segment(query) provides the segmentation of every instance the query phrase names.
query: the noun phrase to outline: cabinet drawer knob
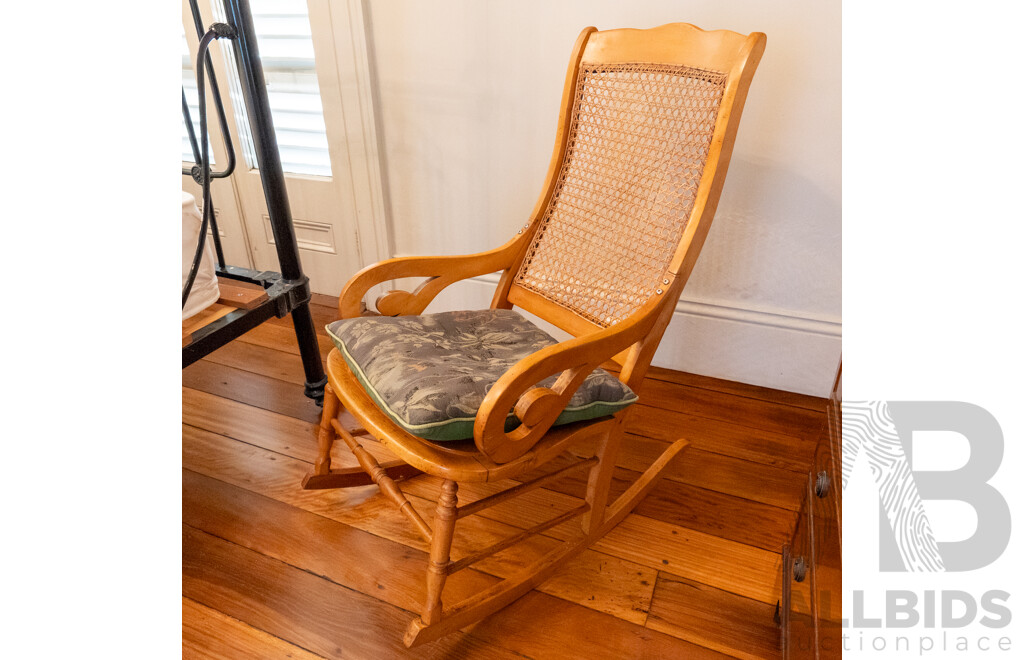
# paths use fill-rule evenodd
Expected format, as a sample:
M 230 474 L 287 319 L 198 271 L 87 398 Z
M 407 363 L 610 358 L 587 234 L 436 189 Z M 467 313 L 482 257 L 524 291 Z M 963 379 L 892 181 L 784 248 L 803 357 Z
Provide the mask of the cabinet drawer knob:
M 831 483 L 831 479 L 825 470 L 818 473 L 815 484 L 814 491 L 818 498 L 822 498 L 826 497 L 829 491 Z
M 793 579 L 797 582 L 803 582 L 806 577 L 807 569 L 807 564 L 803 555 L 795 558 L 793 565 Z

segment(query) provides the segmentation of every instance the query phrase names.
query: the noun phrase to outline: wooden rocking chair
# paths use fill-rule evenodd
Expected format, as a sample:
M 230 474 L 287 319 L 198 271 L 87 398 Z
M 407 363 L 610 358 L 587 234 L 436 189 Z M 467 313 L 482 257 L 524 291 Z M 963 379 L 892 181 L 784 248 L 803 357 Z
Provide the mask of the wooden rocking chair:
M 560 418 L 579 387 L 595 370 L 635 391 L 639 388 L 706 237 L 720 197 L 748 87 L 765 46 L 765 35 L 703 30 L 688 24 L 672 24 L 648 30 L 585 28 L 576 42 L 566 77 L 554 152 L 543 189 L 529 221 L 510 242 L 495 250 L 474 255 L 397 258 L 364 269 L 345 285 L 338 304 L 343 324 L 347 318 L 386 323 L 427 323 L 430 317 L 419 316 L 442 289 L 458 280 L 500 271 L 502 275 L 490 307 L 497 316 L 516 305 L 574 336 L 561 344 L 552 341 L 517 361 L 487 389 L 477 410 L 464 419 L 464 439 L 441 443 L 404 422 L 350 348 L 343 340 L 328 356 L 328 382 L 319 434 L 319 459 L 302 486 L 314 489 L 377 484 L 428 541 L 427 596 L 420 617 L 412 622 L 404 639 L 407 646 L 428 642 L 474 622 L 519 598 L 620 522 L 649 491 L 686 442 L 676 440 L 616 502 L 608 503 L 611 477 L 624 431 L 624 412 L 565 423 Z M 576 509 L 488 548 L 451 561 L 452 536 L 457 520 L 534 489 L 573 469 L 589 469 L 585 502 Z M 461 603 L 442 605 L 442 591 L 448 575 L 576 516 L 583 519 L 579 535 L 528 567 Z M 582 443 L 596 443 L 597 455 L 487 498 L 459 506 L 458 483 L 514 479 Z M 422 518 L 395 483 L 423 471 L 443 479 L 432 523 Z M 428 278 L 413 292 L 392 291 L 376 300 L 377 314 L 367 311 L 362 299 L 371 286 L 408 276 Z M 339 436 L 357 457 L 360 468 L 331 469 L 331 448 Z M 379 463 L 357 440 L 364 433 L 372 436 L 401 460 Z M 347 428 L 338 420 L 342 405 L 358 421 L 359 428 Z M 611 360 L 621 366 L 617 379 L 598 368 Z

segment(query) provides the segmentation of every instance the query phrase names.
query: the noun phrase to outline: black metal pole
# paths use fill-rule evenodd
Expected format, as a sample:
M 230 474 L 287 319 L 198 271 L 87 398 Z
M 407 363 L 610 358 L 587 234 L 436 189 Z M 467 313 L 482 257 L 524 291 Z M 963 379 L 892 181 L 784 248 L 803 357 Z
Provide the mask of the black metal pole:
M 306 396 L 315 400 L 318 405 L 322 405 L 327 378 L 324 373 L 312 317 L 308 302 L 301 304 L 291 311 L 292 320 L 298 342 L 305 375 L 304 392 Z
M 285 280 L 301 284 L 303 299 L 291 311 L 306 378 L 305 394 L 321 403 L 327 379 L 324 374 L 312 318 L 308 305 L 311 295 L 307 278 L 302 271 L 279 152 L 252 17 L 248 0 L 225 0 L 228 22 L 235 28 L 234 49 L 238 62 L 241 87 L 252 135 L 266 202 L 282 275 Z

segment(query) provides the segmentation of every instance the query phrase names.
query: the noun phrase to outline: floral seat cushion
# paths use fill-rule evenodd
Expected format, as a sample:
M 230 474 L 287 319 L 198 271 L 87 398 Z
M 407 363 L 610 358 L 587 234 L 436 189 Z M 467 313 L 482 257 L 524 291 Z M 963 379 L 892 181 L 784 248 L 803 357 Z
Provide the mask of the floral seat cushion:
M 409 433 L 429 440 L 448 441 L 472 438 L 475 416 L 486 394 L 498 379 L 522 358 L 558 341 L 513 310 L 489 310 L 447 312 L 421 316 L 362 317 L 337 321 L 327 326 L 328 333 L 355 375 L 380 408 Z M 597 369 L 585 379 L 554 424 L 562 424 L 610 415 L 635 402 L 638 398 L 624 383 L 603 369 Z M 520 423 L 510 412 L 505 430 L 514 429 Z M 558 376 L 552 376 L 538 385 L 551 387 Z

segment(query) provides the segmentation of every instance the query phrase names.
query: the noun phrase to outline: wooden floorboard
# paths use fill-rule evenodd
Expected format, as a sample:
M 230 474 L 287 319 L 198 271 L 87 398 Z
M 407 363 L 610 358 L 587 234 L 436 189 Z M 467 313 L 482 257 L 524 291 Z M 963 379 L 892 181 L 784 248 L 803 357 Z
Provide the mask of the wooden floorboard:
M 183 532 L 183 596 L 320 656 L 335 658 L 429 658 L 458 657 L 503 658 L 516 657 L 515 653 L 497 645 L 482 643 L 463 633 L 457 633 L 436 643 L 429 649 L 406 650 L 402 643 L 406 613 L 373 597 L 366 596 L 308 572 L 185 525 Z
M 778 657 L 777 630 L 772 622 L 783 543 L 789 538 L 824 416 L 822 399 L 657 368 L 651 370 L 627 422 L 628 433 L 613 481 L 613 495 L 623 491 L 670 441 L 683 437 L 691 443 L 652 492 L 618 527 L 525 597 L 473 627 L 409 652 L 402 645 L 403 632 L 423 601 L 426 545 L 374 486 L 338 491 L 303 491 L 298 485 L 314 460 L 320 409 L 303 394 L 303 372 L 289 318 L 272 320 L 182 371 L 183 447 L 183 657 L 472 658 Z M 459 522 L 453 555 L 454 559 L 579 505 L 586 486 L 580 475 L 571 475 L 516 500 Z M 519 548 L 504 551 L 449 579 L 453 596 L 474 594 L 574 535 L 572 523 L 563 523 Z M 310 308 L 323 357 L 332 347 L 322 327 L 336 318 L 336 299 L 316 295 Z M 405 483 L 413 505 L 429 518 L 440 481 L 424 475 Z M 515 482 L 465 485 L 459 492 L 461 503 L 487 496 Z M 386 456 L 384 448 L 368 441 L 370 453 Z M 354 463 L 336 450 L 336 465 Z
M 264 323 L 241 336 L 239 340 L 244 343 L 262 346 L 295 355 L 300 355 L 300 350 L 293 326 L 269 323 Z M 318 334 L 318 346 L 322 358 L 326 359 L 328 353 L 333 347 L 333 343 L 326 337 Z
M 309 572 L 351 589 L 411 612 L 419 607 L 425 595 L 422 572 L 426 554 L 333 520 L 185 469 L 183 473 L 183 523 L 217 537 Z M 472 569 L 453 576 L 449 586 L 457 596 L 465 597 L 494 583 L 497 579 Z
M 211 362 L 247 371 L 251 371 L 288 383 L 304 385 L 305 377 L 301 362 L 297 356 L 275 349 L 236 340 L 216 350 L 204 359 Z
M 662 440 L 667 442 L 682 438 L 687 440 L 693 448 L 725 455 L 767 465 L 803 472 L 811 462 L 815 446 L 813 441 L 782 433 L 778 433 L 730 421 L 700 417 L 692 414 L 645 405 L 642 396 L 641 401 L 629 411 L 628 428 L 642 445 L 645 438 Z
M 765 549 L 775 551 L 790 539 L 793 513 L 787 509 L 769 505 L 671 479 L 663 479 L 634 511 L 638 514 Z M 573 473 L 549 485 L 548 489 L 582 498 L 586 489 L 585 474 Z M 611 490 L 612 496 L 616 497 L 638 478 L 639 472 L 619 467 L 614 473 Z M 567 461 L 557 459 L 543 470 L 537 470 L 532 476 L 548 471 Z
M 185 467 L 312 513 L 328 518 L 422 552 L 427 550 L 426 544 L 389 502 L 372 487 L 337 492 L 300 490 L 298 483 L 312 465 L 281 454 L 191 427 L 185 427 Z M 615 557 L 599 562 L 586 551 L 563 569 L 565 575 L 581 576 L 577 579 L 561 579 L 542 584 L 539 589 L 599 611 L 614 613 L 624 619 L 635 619 L 635 611 L 646 612 L 655 577 L 649 568 Z M 529 512 L 542 518 L 499 518 L 502 508 L 491 512 L 489 516 L 469 517 L 457 527 L 453 555 L 455 559 L 492 544 L 548 517 L 548 509 Z M 480 563 L 480 570 L 499 577 L 507 577 L 556 547 L 568 535 L 562 529 L 546 538 L 531 539 L 512 551 L 500 553 Z M 408 497 L 417 509 L 426 514 L 431 511 L 432 502 L 419 494 L 436 497 L 437 489 L 429 485 L 418 488 L 413 482 L 406 482 Z
M 816 411 L 758 399 L 726 395 L 722 393 L 691 386 L 650 379 L 646 379 L 641 389 L 640 395 L 645 405 L 672 411 L 686 412 L 694 416 L 735 423 L 745 427 L 780 434 L 793 435 L 802 439 L 814 439 L 820 431 L 824 415 Z
M 686 385 L 724 393 L 778 403 L 824 413 L 827 405 L 827 398 L 777 390 L 700 375 L 687 373 L 660 367 L 652 366 L 647 373 L 648 378 Z
M 779 647 L 780 641 L 779 629 L 773 623 L 774 606 L 742 597 L 696 582 L 663 575 L 658 580 L 656 601 L 652 608 L 648 622 L 648 628 L 662 631 L 739 658 L 754 660 L 780 657 Z
M 192 600 L 184 597 L 182 603 L 182 659 L 218 659 L 251 658 L 309 660 L 324 657 L 312 653 Z
M 182 382 L 184 386 L 195 390 L 220 396 L 226 399 L 239 402 L 252 409 L 268 411 L 314 423 L 319 423 L 321 411 L 312 400 L 305 396 L 302 387 L 240 368 L 221 365 L 204 358 L 182 371 Z

